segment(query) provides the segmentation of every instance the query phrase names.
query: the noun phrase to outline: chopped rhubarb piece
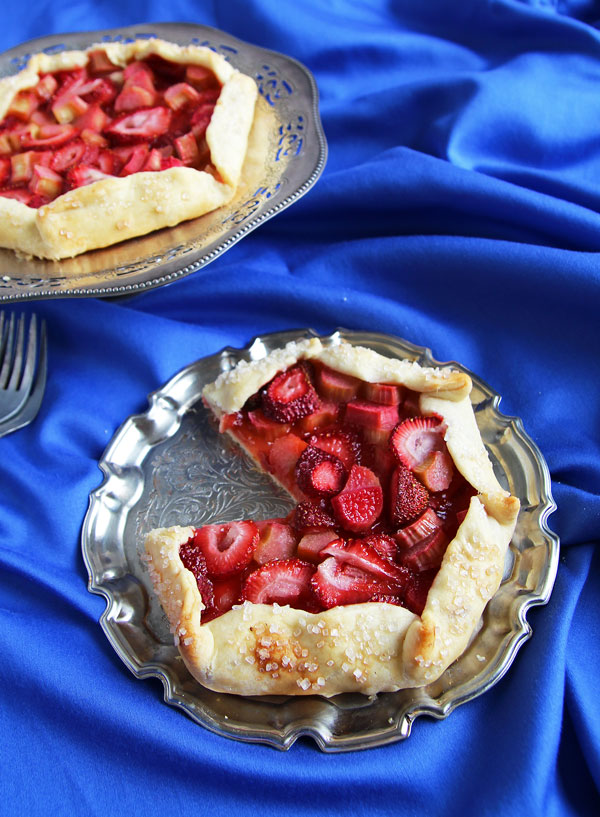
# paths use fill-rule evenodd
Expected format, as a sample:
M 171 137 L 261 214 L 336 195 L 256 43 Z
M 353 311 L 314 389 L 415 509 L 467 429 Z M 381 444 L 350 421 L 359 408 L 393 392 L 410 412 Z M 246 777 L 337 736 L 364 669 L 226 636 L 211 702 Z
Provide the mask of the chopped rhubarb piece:
M 240 521 L 223 524 L 208 525 L 196 530 L 194 538 L 195 544 L 203 553 L 209 573 L 214 576 L 223 576 L 238 572 L 244 569 L 251 562 L 254 549 L 259 539 L 259 532 L 254 522 L 250 521 Z
M 295 554 L 298 537 L 292 526 L 277 520 L 269 520 L 256 523 L 259 531 L 259 540 L 255 547 L 253 556 L 254 561 L 261 565 L 271 561 L 291 558 Z
M 387 588 L 386 584 L 372 573 L 368 573 L 346 562 L 341 562 L 335 556 L 330 556 L 320 563 L 311 581 L 313 591 L 325 609 L 329 609 L 337 606 L 365 602 L 378 592 L 386 592 Z
M 104 74 L 109 74 L 119 68 L 113 63 L 112 63 L 105 51 L 100 49 L 90 52 L 88 59 L 88 68 L 93 75 Z
M 358 426 L 362 428 L 391 431 L 398 422 L 398 409 L 396 405 L 386 405 L 360 400 L 353 400 L 346 405 L 345 420 L 348 424 Z
M 393 524 L 399 526 L 412 522 L 424 512 L 429 502 L 429 492 L 404 465 L 398 465 L 392 475 L 390 482 L 390 518 Z
M 113 178 L 109 175 L 104 173 L 96 168 L 84 165 L 80 165 L 70 169 L 67 174 L 67 183 L 70 188 L 76 188 L 90 184 L 108 178 Z
M 405 418 L 409 419 L 420 416 L 420 393 L 412 390 L 406 389 L 404 394 L 404 398 L 402 402 L 402 413 Z
M 42 165 L 36 164 L 33 169 L 32 176 L 29 182 L 29 189 L 35 194 L 49 200 L 56 198 L 62 192 L 63 182 L 63 178 L 56 172 Z
M 346 480 L 347 472 L 341 461 L 336 457 L 319 448 L 308 445 L 302 453 L 295 466 L 295 475 L 298 486 L 309 497 L 323 497 L 332 496 L 340 492 Z
M 353 464 L 360 464 L 361 456 L 361 445 L 358 437 L 352 430 L 332 429 L 327 429 L 318 432 L 310 436 L 308 440 L 309 444 L 337 457 L 344 465 L 348 472 Z
M 414 575 L 409 583 L 404 596 L 403 605 L 416 615 L 421 616 L 425 607 L 429 591 L 437 573 L 437 568 L 419 573 Z
M 197 90 L 189 84 L 183 82 L 172 85 L 164 91 L 164 99 L 166 103 L 172 110 L 176 111 L 191 105 L 196 106 L 200 101 L 201 97 Z
M 362 387 L 362 395 L 365 400 L 376 403 L 388 405 L 398 405 L 402 399 L 402 387 L 394 384 L 370 383 L 365 382 Z
M 179 556 L 185 568 L 189 570 L 194 576 L 204 604 L 208 609 L 214 605 L 213 585 L 208 575 L 207 565 L 203 554 L 195 543 L 193 538 L 179 548 Z
M 47 74 L 42 76 L 35 87 L 34 90 L 40 100 L 45 101 L 49 100 L 53 96 L 57 89 L 58 83 L 55 77 L 51 74 Z
M 172 157 L 163 157 L 161 161 L 161 170 L 169 169 L 175 167 L 183 167 L 183 162 L 175 157 L 171 156 Z
M 56 97 L 51 107 L 52 113 L 59 124 L 68 124 L 82 115 L 88 108 L 88 103 L 75 93 L 67 92 Z
M 326 546 L 338 538 L 337 533 L 330 529 L 306 534 L 300 540 L 297 547 L 297 552 L 299 557 L 307 561 L 319 563 L 323 559 L 322 552 Z
M 108 150 L 100 150 L 97 159 L 97 165 L 101 172 L 107 175 L 113 175 L 115 171 L 115 158 L 113 153 Z
M 198 90 L 203 90 L 215 86 L 217 81 L 215 75 L 208 69 L 199 65 L 190 65 L 186 67 L 185 78 L 186 82 L 193 86 Z
M 405 420 L 397 425 L 392 432 L 390 443 L 397 460 L 411 470 L 424 463 L 431 453 L 445 448 L 444 435 L 446 427 L 437 416 L 423 417 L 419 416 Z
M 318 393 L 323 399 L 343 403 L 349 402 L 357 395 L 360 385 L 360 380 L 354 377 L 340 373 L 327 367 L 319 367 L 316 372 L 315 380 Z
M 394 563 L 385 557 L 381 556 L 373 546 L 363 539 L 351 539 L 346 543 L 341 539 L 337 539 L 328 545 L 323 551 L 323 556 L 333 556 L 339 561 L 350 565 L 367 573 L 372 574 L 382 580 L 397 593 L 402 591 L 409 575 L 407 569 Z
M 433 509 L 429 507 L 414 521 L 394 534 L 395 541 L 404 549 L 409 548 L 426 538 L 442 526 L 443 520 L 436 513 Z
M 269 562 L 251 573 L 245 581 L 242 591 L 242 598 L 253 603 L 288 605 L 303 608 L 312 595 L 310 582 L 315 569 L 313 565 L 296 558 L 277 561 Z
M 37 160 L 35 151 L 30 151 L 24 153 L 16 154 L 11 157 L 11 183 L 16 185 L 28 182 L 32 175 L 34 164 Z
M 26 122 L 30 120 L 32 114 L 38 106 L 40 101 L 36 94 L 31 91 L 21 91 L 15 95 L 6 112 L 5 116 L 13 116 Z
M 452 480 L 454 467 L 452 459 L 447 450 L 438 450 L 432 452 L 423 462 L 414 468 L 414 472 L 430 491 L 435 492 L 446 490 L 449 486 Z
M 185 166 L 194 166 L 198 164 L 200 156 L 196 139 L 193 133 L 189 132 L 175 139 L 174 142 L 175 150 Z
M 344 489 L 331 500 L 332 507 L 337 520 L 345 529 L 354 532 L 367 532 L 380 517 L 383 507 L 383 493 L 379 479 L 370 469 L 362 466 L 353 465 Z
M 296 435 L 290 433 L 275 440 L 269 450 L 267 459 L 270 472 L 281 481 L 285 483 L 290 479 L 293 474 L 297 461 L 308 445 Z
M 147 144 L 140 144 L 135 146 L 131 153 L 129 158 L 125 164 L 121 169 L 120 176 L 126 176 L 141 171 L 147 159 L 149 150 Z
M 101 134 L 92 129 L 86 128 L 81 131 L 80 135 L 81 139 L 86 145 L 95 147 L 99 149 L 109 147 L 109 141 Z
M 167 132 L 171 121 L 171 112 L 168 108 L 159 106 L 154 108 L 139 110 L 129 114 L 125 114 L 112 121 L 103 131 L 122 143 L 149 141 Z
M 402 560 L 403 564 L 415 572 L 420 572 L 439 567 L 441 563 L 449 542 L 448 538 L 443 528 L 439 528 L 424 540 L 403 553 Z
M 322 531 L 324 529 L 333 529 L 336 525 L 336 521 L 326 507 L 315 502 L 304 501 L 299 503 L 295 508 L 292 520 L 293 527 L 298 531 L 304 534 Z
M 162 168 L 162 157 L 159 151 L 155 148 L 150 150 L 141 169 L 143 172 L 150 171 L 160 171 Z
M 312 413 L 300 419 L 299 424 L 300 430 L 305 433 L 315 432 L 336 422 L 339 412 L 339 408 L 337 404 L 332 402 L 325 402 L 321 401 L 319 407 Z
M 153 70 L 147 62 L 141 61 L 135 61 L 128 64 L 123 71 L 124 82 L 133 84 L 153 90 L 155 87 L 155 76 Z
M 315 391 L 309 376 L 307 367 L 300 363 L 275 376 L 263 391 L 262 407 L 265 414 L 273 420 L 284 423 L 293 422 L 315 411 L 319 406 L 319 399 Z

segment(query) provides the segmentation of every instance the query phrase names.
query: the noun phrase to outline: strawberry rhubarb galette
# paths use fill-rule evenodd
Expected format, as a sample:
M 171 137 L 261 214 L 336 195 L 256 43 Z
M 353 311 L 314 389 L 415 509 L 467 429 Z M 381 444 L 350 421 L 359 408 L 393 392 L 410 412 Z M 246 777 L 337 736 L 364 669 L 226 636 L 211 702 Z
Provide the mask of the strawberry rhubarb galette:
M 520 502 L 500 487 L 477 427 L 470 399 L 471 381 L 466 374 L 450 368 L 424 368 L 414 362 L 384 357 L 375 351 L 345 343 L 327 346 L 315 338 L 292 343 L 259 360 L 243 361 L 203 389 L 204 402 L 218 419 L 221 432 L 229 435 L 294 498 L 296 505 L 287 518 L 242 520 L 153 530 L 146 536 L 146 556 L 154 588 L 168 618 L 185 663 L 198 682 L 213 690 L 247 694 L 335 694 L 352 690 L 368 694 L 426 685 L 434 680 L 465 650 L 502 578 L 506 551 L 516 523 Z
M 115 243 L 200 216 L 230 201 L 239 183 L 258 91 L 253 80 L 232 67 L 225 59 L 205 46 L 179 46 L 155 38 L 127 43 L 103 43 L 82 51 L 67 51 L 50 55 L 43 53 L 32 56 L 24 70 L 0 81 L 0 246 L 43 258 L 61 259 Z

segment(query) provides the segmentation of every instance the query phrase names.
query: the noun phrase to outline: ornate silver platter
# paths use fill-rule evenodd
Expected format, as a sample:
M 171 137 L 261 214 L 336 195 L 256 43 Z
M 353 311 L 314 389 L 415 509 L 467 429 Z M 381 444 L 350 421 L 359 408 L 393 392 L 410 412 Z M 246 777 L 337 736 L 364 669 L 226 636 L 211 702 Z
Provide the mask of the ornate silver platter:
M 219 30 L 199 25 L 173 23 L 153 24 L 111 30 L 55 35 L 33 40 L 0 55 L 0 77 L 16 73 L 26 65 L 31 54 L 40 52 L 53 53 L 65 50 L 86 48 L 95 43 L 158 37 L 183 45 L 192 43 L 209 47 L 226 57 L 235 67 L 254 78 L 260 92 L 241 183 L 231 203 L 200 218 L 110 247 L 58 262 L 20 257 L 11 251 L 0 249 L 0 301 L 18 301 L 57 297 L 102 297 L 127 295 L 167 284 L 198 270 L 213 260 L 258 226 L 297 200 L 315 184 L 325 166 L 327 148 L 318 113 L 318 93 L 313 76 L 303 65 L 288 57 L 243 42 Z
M 499 413 L 500 396 L 473 374 L 472 398 L 479 427 L 500 481 L 521 500 L 522 509 L 507 558 L 502 585 L 486 609 L 481 627 L 466 652 L 434 683 L 425 688 L 387 693 L 371 698 L 347 694 L 328 699 L 317 697 L 246 698 L 213 692 L 200 686 L 190 675 L 179 656 L 165 618 L 155 598 L 141 557 L 143 536 L 152 527 L 238 519 L 257 515 L 276 516 L 289 512 L 292 502 L 252 465 L 249 459 L 219 434 L 200 398 L 203 386 L 242 359 L 258 359 L 291 340 L 315 334 L 305 329 L 258 337 L 243 350 L 229 348 L 187 366 L 150 397 L 147 412 L 129 418 L 116 433 L 99 463 L 105 479 L 92 494 L 82 533 L 82 551 L 89 574 L 89 590 L 104 597 L 108 605 L 99 622 L 118 655 L 138 678 L 158 677 L 163 682 L 165 702 L 182 708 L 196 722 L 220 735 L 241 740 L 262 742 L 286 750 L 301 736 L 311 736 L 323 751 L 336 752 L 378 746 L 408 738 L 415 717 L 425 714 L 444 719 L 455 707 L 488 690 L 506 673 L 521 645 L 533 634 L 526 618 L 530 607 L 548 602 L 558 563 L 559 541 L 547 526 L 547 517 L 556 508 L 551 496 L 549 471 L 539 450 L 525 432 L 520 420 Z M 326 344 L 337 344 L 342 340 L 372 348 L 382 354 L 440 366 L 429 350 L 389 336 L 340 330 L 321 340 Z

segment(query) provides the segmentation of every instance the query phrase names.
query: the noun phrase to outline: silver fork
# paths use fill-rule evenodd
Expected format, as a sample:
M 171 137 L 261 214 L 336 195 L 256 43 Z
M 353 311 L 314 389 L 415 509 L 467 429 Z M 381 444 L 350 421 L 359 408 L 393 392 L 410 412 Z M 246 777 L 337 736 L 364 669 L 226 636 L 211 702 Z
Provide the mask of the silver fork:
M 14 315 L 7 321 L 4 313 L 0 312 L 0 437 L 14 429 L 14 422 L 18 421 L 18 427 L 22 427 L 23 414 L 27 408 L 28 402 L 35 403 L 38 397 L 41 404 L 40 383 L 45 388 L 46 368 L 46 340 L 45 325 L 42 324 L 41 341 L 38 345 L 37 317 L 33 315 L 30 322 L 27 341 L 27 349 L 25 353 L 25 319 L 22 315 L 16 328 Z

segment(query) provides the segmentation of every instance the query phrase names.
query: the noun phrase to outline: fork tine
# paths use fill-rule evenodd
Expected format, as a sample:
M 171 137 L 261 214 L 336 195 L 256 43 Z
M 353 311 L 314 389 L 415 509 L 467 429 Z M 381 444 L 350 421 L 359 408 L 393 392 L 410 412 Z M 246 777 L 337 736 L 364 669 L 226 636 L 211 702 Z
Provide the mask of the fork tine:
M 8 386 L 9 389 L 17 389 L 21 380 L 25 334 L 25 317 L 22 313 L 17 325 L 16 343 L 13 358 L 12 370 Z
M 45 390 L 47 373 L 47 345 L 46 322 L 42 319 L 40 329 L 39 358 L 37 362 L 37 369 L 34 383 L 28 399 L 23 409 L 14 416 L 4 422 L 0 422 L 0 438 L 10 433 L 18 430 L 28 425 L 37 415 L 41 406 Z
M 2 366 L 0 370 L 0 388 L 6 388 L 7 383 L 11 367 L 12 354 L 14 334 L 14 312 L 10 317 L 4 339 L 3 350 L 3 357 Z
M 19 386 L 19 390 L 29 392 L 33 382 L 36 364 L 36 360 L 38 356 L 37 317 L 35 312 L 31 317 L 28 334 L 27 349 L 25 360 L 25 364 L 23 368 Z M 19 361 L 19 371 L 21 368 L 21 361 Z

